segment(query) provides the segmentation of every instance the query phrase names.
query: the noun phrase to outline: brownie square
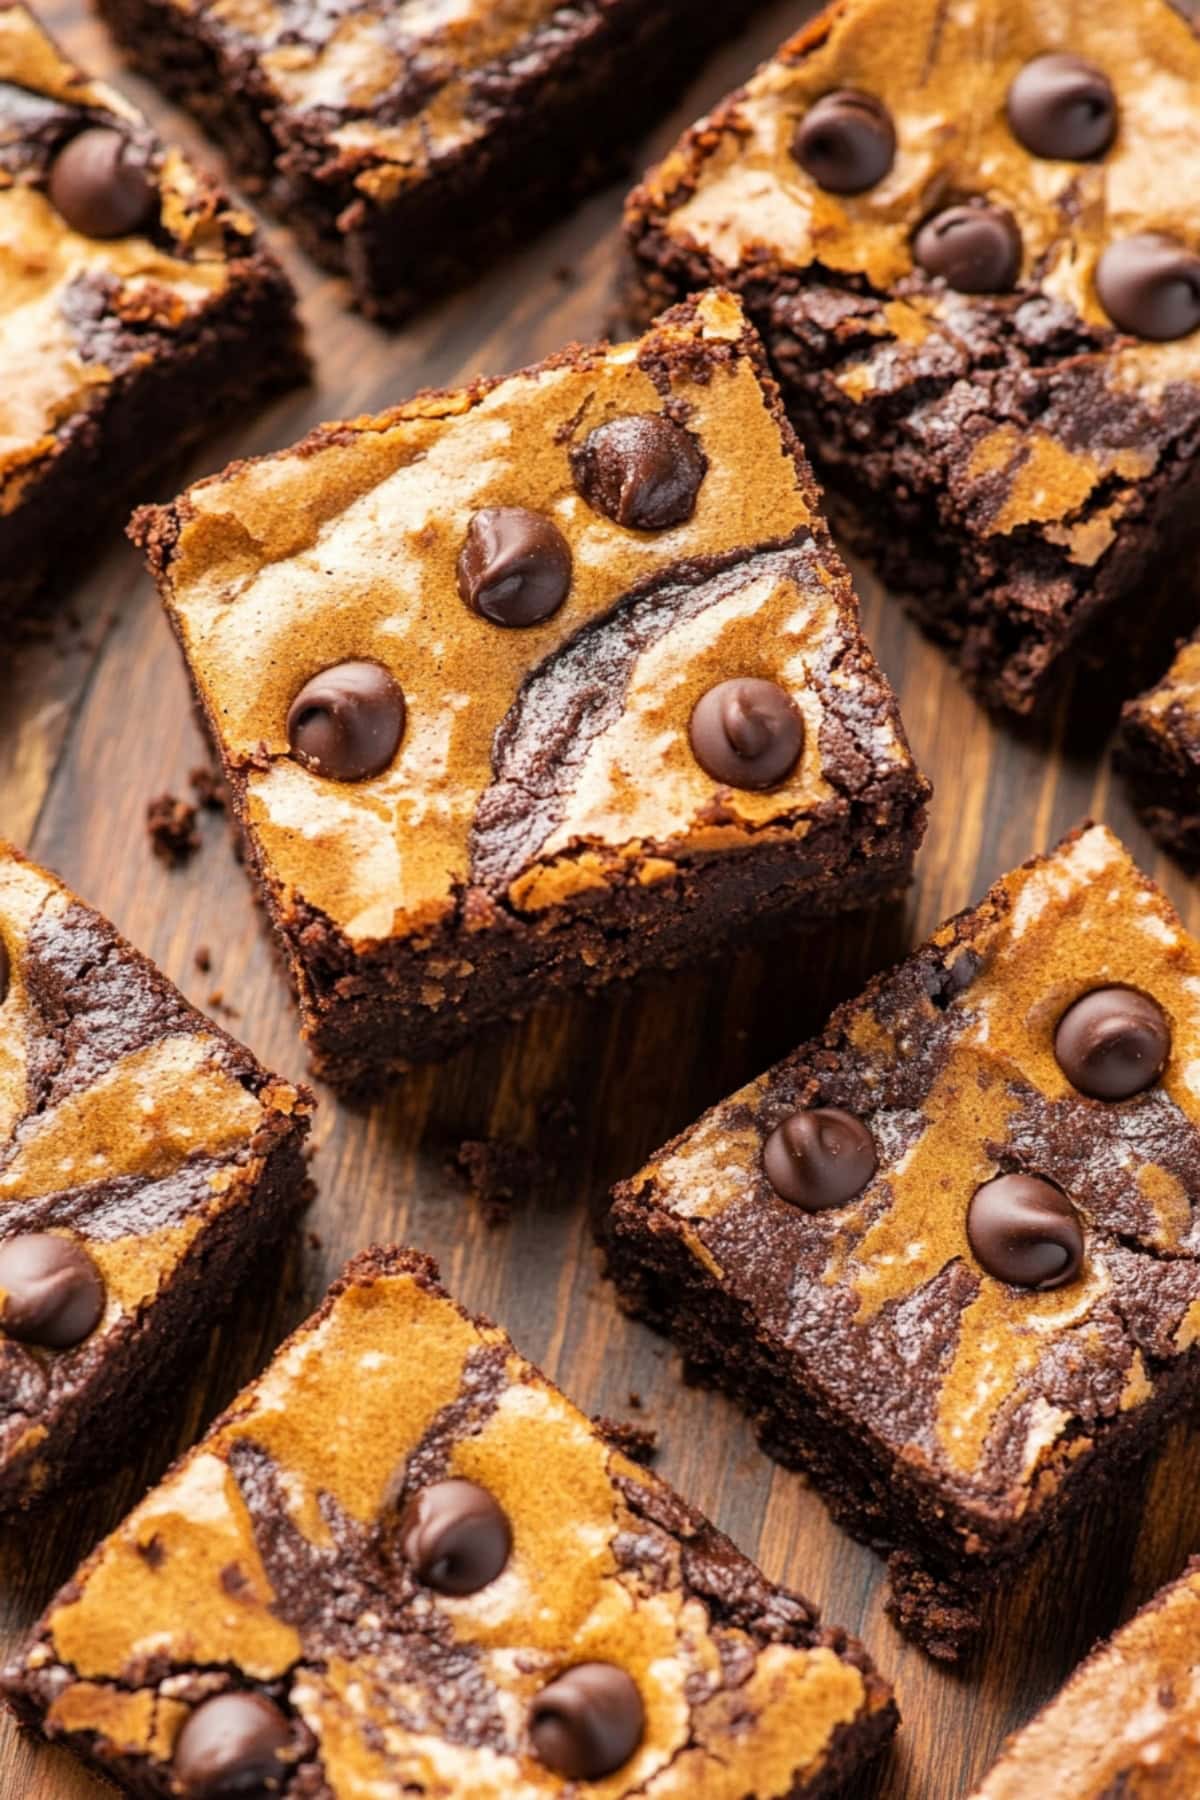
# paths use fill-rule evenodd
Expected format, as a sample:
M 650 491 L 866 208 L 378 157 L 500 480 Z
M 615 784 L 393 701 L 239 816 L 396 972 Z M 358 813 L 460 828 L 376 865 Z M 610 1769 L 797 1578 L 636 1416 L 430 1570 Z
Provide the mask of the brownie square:
M 765 339 L 790 412 L 843 526 L 988 703 L 1029 714 L 1059 692 L 1067 666 L 1084 655 L 1129 668 L 1167 629 L 1168 595 L 1195 618 L 1196 584 L 1183 572 L 1200 544 L 1200 168 L 1193 126 L 1200 104 L 1200 47 L 1193 26 L 1165 0 L 1081 7 L 1068 0 L 963 0 L 948 11 L 942 0 L 838 0 L 685 137 L 627 203 L 637 311 L 647 313 L 713 281 L 737 288 Z
M 1194 1561 L 1178 1580 L 1164 1588 L 1111 1638 L 1097 1646 L 1035 1720 L 1011 1738 L 973 1800 L 1029 1800 L 1030 1795 L 1053 1795 L 1055 1800 L 1189 1800 L 1200 1791 L 1200 1695 L 1197 1691 L 1196 1647 L 1200 1637 L 1200 1561 Z
M 611 1272 L 628 1307 L 670 1333 L 700 1374 L 728 1388 L 752 1413 L 769 1452 L 810 1473 L 840 1523 L 889 1555 L 890 1606 L 899 1623 L 936 1657 L 957 1657 L 979 1626 L 981 1606 L 1080 1505 L 1112 1490 L 1200 1390 L 1200 1240 L 1193 1203 L 1200 1190 L 1200 947 L 1109 831 L 1091 826 L 1001 880 L 978 907 L 949 922 L 921 949 L 834 1014 L 825 1033 L 709 1113 L 618 1188 L 604 1230 Z
M 311 1097 L 265 1071 L 246 1050 L 194 1010 L 154 967 L 54 878 L 0 842 L 0 1512 L 22 1507 L 118 1457 L 151 1426 L 181 1358 L 209 1332 L 257 1249 L 277 1241 L 307 1195 L 303 1150 Z
M 923 829 L 927 785 L 914 767 L 892 693 L 863 640 L 853 588 L 820 517 L 818 493 L 741 309 L 716 292 L 689 301 L 633 345 L 571 349 L 530 370 L 318 430 L 293 450 L 232 468 L 134 520 L 176 632 L 297 990 L 318 1073 L 341 1088 L 368 1089 L 415 1061 L 439 1057 L 554 991 L 674 964 L 756 928 L 825 919 L 901 889 Z
M 291 287 L 246 214 L 205 173 L 154 135 L 142 117 L 115 91 L 89 78 L 66 59 L 24 6 L 0 5 L 0 414 L 0 620 L 14 612 L 135 499 L 145 499 L 152 477 L 220 418 L 304 377 L 305 369 Z
M 1116 750 L 1116 763 L 1128 779 L 1142 818 L 1161 843 L 1190 862 L 1200 861 L 1200 641 L 1200 636 L 1182 646 L 1166 675 L 1154 688 L 1125 705 Z
M 821 1624 L 805 1600 L 774 1585 L 657 1477 L 630 1461 L 490 1324 L 467 1315 L 441 1289 L 429 1259 L 399 1249 L 373 1249 L 355 1259 L 319 1309 L 204 1438 L 94 1554 L 49 1608 L 23 1660 L 3 1673 L 3 1691 L 21 1718 L 139 1796 L 253 1791 L 290 1797 L 419 1794 L 509 1800 L 587 1793 L 652 1800 L 785 1800 L 826 1794 L 889 1737 L 897 1718 L 890 1691 L 856 1642 Z
M 668 108 L 710 49 L 747 20 L 755 0 L 587 0 L 564 6 L 561 0 L 465 0 L 461 3 L 313 6 L 293 0 L 258 6 L 213 6 L 205 0 L 97 0 L 98 8 L 136 64 L 200 119 L 320 263 L 348 277 L 356 304 L 372 316 L 397 323 L 434 295 L 473 279 L 551 218 L 619 172 L 645 129 Z

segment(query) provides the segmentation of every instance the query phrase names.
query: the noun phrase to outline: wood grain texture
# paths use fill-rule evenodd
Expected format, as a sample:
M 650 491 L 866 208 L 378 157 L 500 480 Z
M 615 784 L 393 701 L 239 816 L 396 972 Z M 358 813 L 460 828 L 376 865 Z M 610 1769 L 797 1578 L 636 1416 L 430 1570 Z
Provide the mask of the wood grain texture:
M 916 755 L 937 786 L 928 839 L 908 902 L 884 916 L 600 999 L 562 1005 L 410 1079 L 390 1103 L 362 1113 L 324 1096 L 315 1134 L 319 1200 L 281 1280 L 260 1281 L 213 1336 L 192 1383 L 117 1476 L 0 1535 L 0 1654 L 14 1649 L 58 1584 L 316 1300 L 346 1259 L 369 1241 L 403 1240 L 435 1253 L 456 1296 L 503 1321 L 521 1347 L 591 1411 L 655 1424 L 661 1435 L 660 1469 L 775 1577 L 791 1582 L 864 1639 L 898 1687 L 905 1724 L 892 1756 L 854 1789 L 855 1800 L 959 1800 L 992 1760 L 1002 1738 L 1049 1696 L 1096 1637 L 1116 1626 L 1200 1546 L 1200 1440 L 1183 1426 L 1131 1506 L 1085 1518 L 1068 1548 L 997 1605 L 985 1642 L 963 1673 L 941 1671 L 898 1637 L 882 1614 L 880 1562 L 837 1530 L 802 1480 L 765 1460 L 743 1418 L 723 1399 L 685 1386 L 670 1348 L 618 1314 L 591 1242 L 589 1211 L 660 1142 L 817 1027 L 829 1009 L 1004 871 L 1088 815 L 1108 820 L 1199 929 L 1197 894 L 1138 829 L 1077 698 L 1043 739 L 990 721 L 865 572 L 860 581 L 871 640 L 898 688 Z M 177 651 L 133 551 L 114 539 L 64 604 L 80 622 L 18 652 L 0 645 L 0 825 L 107 914 L 203 1008 L 218 988 L 238 1012 L 218 1014 L 267 1062 L 293 1078 L 306 1071 L 290 998 L 220 819 L 204 819 L 204 851 L 179 874 L 152 860 L 142 832 L 146 800 L 165 788 L 181 794 L 200 753 Z M 394 338 L 345 312 L 339 285 L 318 275 L 272 230 L 299 283 L 318 366 L 317 383 L 207 445 L 189 473 L 289 442 L 316 422 L 399 399 L 418 387 L 513 367 L 604 329 L 612 313 L 620 192 L 610 191 L 526 253 Z M 506 1138 L 537 1148 L 547 1111 L 565 1102 L 576 1120 L 548 1190 L 518 1201 L 506 1226 L 491 1225 L 445 1170 L 461 1139 Z M 1 1800 L 81 1800 L 101 1790 L 64 1758 L 23 1743 L 0 1726 Z M 752 67 L 805 10 L 778 4 L 713 65 L 646 154 Z M 76 0 L 57 0 L 43 10 L 76 55 L 96 71 L 117 72 L 113 49 Z M 196 134 L 139 82 L 119 77 L 166 133 L 196 144 Z M 194 966 L 198 945 L 212 949 L 212 973 Z

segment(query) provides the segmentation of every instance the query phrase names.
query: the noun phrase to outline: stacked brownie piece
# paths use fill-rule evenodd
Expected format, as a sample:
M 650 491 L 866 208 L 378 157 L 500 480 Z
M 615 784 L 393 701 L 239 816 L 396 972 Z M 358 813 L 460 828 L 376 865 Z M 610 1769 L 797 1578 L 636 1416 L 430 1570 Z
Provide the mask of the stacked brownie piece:
M 246 215 L 205 172 L 160 140 L 121 95 L 90 79 L 66 58 L 23 5 L 0 5 L 0 504 L 0 623 L 26 601 L 108 522 L 146 493 L 153 476 L 218 419 L 302 378 L 306 370 L 289 282 Z
M 1188 570 L 1200 549 L 1200 181 L 1193 126 L 1200 103 L 1200 43 L 1190 22 L 1166 0 L 1080 7 L 1069 0 L 910 0 L 837 0 L 677 146 L 628 202 L 637 309 L 648 314 L 715 280 L 738 289 L 766 341 L 792 417 L 843 524 L 989 703 L 1029 713 L 1060 689 L 1063 669 L 1086 649 L 1106 658 L 1116 645 L 1126 671 L 1159 614 L 1195 615 L 1196 585 Z

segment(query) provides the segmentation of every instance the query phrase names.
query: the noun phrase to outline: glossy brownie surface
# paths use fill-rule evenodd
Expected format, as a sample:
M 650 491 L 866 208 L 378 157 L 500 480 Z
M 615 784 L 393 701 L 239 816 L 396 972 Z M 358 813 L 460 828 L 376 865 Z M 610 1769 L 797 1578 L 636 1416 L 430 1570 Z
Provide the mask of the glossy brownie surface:
M 323 1797 L 422 1792 L 509 1799 L 580 1792 L 538 1732 L 540 1695 L 581 1664 L 605 1670 L 624 1696 L 604 1725 L 586 1702 L 564 1729 L 603 1740 L 586 1791 L 677 1800 L 778 1800 L 823 1792 L 887 1737 L 895 1721 L 889 1691 L 855 1642 L 819 1624 L 806 1602 L 776 1587 L 652 1474 L 631 1462 L 515 1351 L 501 1330 L 466 1315 L 442 1293 L 428 1259 L 391 1249 L 357 1257 L 316 1315 L 285 1344 L 268 1370 L 98 1551 L 49 1609 L 22 1667 L 5 1674 L 6 1689 L 24 1715 L 142 1795 L 184 1791 L 204 1708 L 223 1695 L 251 1696 L 282 1724 L 272 1793 Z M 440 1530 L 453 1531 L 456 1560 L 437 1555 Z
M 1192 123 L 1200 96 L 1200 48 L 1191 25 L 1165 0 L 1080 10 L 1060 0 L 973 0 L 950 11 L 931 0 L 898 11 L 883 0 L 838 0 L 690 133 L 630 199 L 627 224 L 647 307 L 717 278 L 741 289 L 769 347 L 795 422 L 848 525 L 988 699 L 1024 712 L 1041 703 L 1108 606 L 1127 605 L 1131 639 L 1143 621 L 1146 573 L 1188 536 L 1195 507 L 1186 472 L 1200 434 L 1200 268 Z M 925 234 L 957 209 L 959 230 L 975 233 L 973 274 L 963 286 Z M 811 154 L 822 107 L 848 93 L 859 107 L 854 139 L 844 102 L 824 151 L 839 150 L 846 166 L 831 176 Z M 1073 89 L 1058 74 L 1057 101 L 1019 98 L 1047 55 L 1074 65 Z M 1109 109 L 1108 131 L 1083 144 L 1076 128 L 1085 108 Z
M 1108 831 L 1094 826 L 1001 881 L 978 908 L 945 926 L 926 947 L 835 1015 L 826 1033 L 706 1116 L 618 1191 L 607 1229 L 614 1275 L 631 1304 L 674 1331 L 686 1352 L 756 1408 L 770 1448 L 809 1467 L 850 1526 L 901 1553 L 891 1572 L 901 1619 L 941 1655 L 973 1630 L 971 1583 L 979 1594 L 1059 1516 L 1064 1499 L 1105 1483 L 1109 1439 L 1130 1453 L 1157 1433 L 1177 1383 L 1194 1388 L 1200 1277 L 1192 1199 L 1200 1179 L 1200 949 Z M 1142 1088 L 1124 1099 L 1088 1097 L 1060 1025 L 1075 1003 L 1102 990 L 1110 1017 L 1090 1029 L 1132 1042 L 1143 1028 L 1167 1046 L 1161 1074 L 1150 1055 Z M 797 1120 L 841 1133 L 812 1152 L 827 1189 L 787 1199 L 776 1182 L 780 1138 Z M 839 1192 L 832 1172 L 858 1154 L 858 1132 L 866 1141 L 860 1176 Z M 935 1582 L 965 1591 L 941 1609 Z M 747 1342 L 777 1371 L 772 1387 Z
M 117 1456 L 158 1399 L 173 1355 L 218 1316 L 253 1249 L 280 1234 L 305 1192 L 301 1147 L 312 1102 L 297 1089 L 271 1076 L 243 1049 L 200 1015 L 102 919 L 52 877 L 0 845 L 0 1506 L 26 1505 L 77 1468 Z

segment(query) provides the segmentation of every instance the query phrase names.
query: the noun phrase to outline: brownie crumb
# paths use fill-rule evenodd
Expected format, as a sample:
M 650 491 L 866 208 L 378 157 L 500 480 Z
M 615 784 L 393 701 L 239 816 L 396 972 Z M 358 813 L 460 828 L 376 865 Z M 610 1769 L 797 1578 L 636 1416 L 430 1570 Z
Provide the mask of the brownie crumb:
M 178 867 L 186 863 L 200 847 L 200 837 L 196 827 L 197 807 L 168 793 L 163 793 L 147 803 L 146 828 L 154 854 L 169 866 Z
M 650 1466 L 657 1456 L 660 1448 L 658 1431 L 655 1427 L 601 1417 L 594 1419 L 595 1426 L 612 1445 L 635 1462 L 642 1466 Z
M 481 1140 L 463 1139 L 446 1165 L 447 1175 L 465 1186 L 482 1207 L 486 1223 L 500 1226 L 508 1221 L 517 1199 L 545 1186 L 546 1166 L 534 1152 L 512 1141 L 494 1138 Z
M 209 973 L 213 966 L 211 949 L 206 945 L 201 945 L 196 948 L 193 959 L 195 968 L 202 973 Z
M 226 1001 L 223 990 L 215 989 L 208 995 L 207 1004 L 210 1009 L 232 1019 L 240 1016 L 238 1010 Z
M 215 770 L 207 765 L 200 765 L 190 770 L 189 783 L 195 795 L 198 806 L 210 811 L 225 813 L 228 808 L 228 789 Z

